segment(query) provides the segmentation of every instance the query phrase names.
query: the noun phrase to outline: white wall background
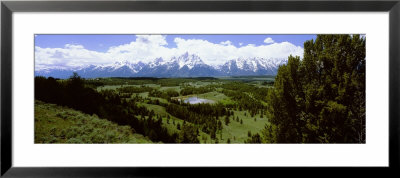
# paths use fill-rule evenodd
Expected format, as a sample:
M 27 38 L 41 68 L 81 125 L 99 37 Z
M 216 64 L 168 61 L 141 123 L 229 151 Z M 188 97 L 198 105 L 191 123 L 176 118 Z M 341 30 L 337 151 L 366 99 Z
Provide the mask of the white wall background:
M 13 159 L 13 166 L 116 166 L 388 166 L 388 17 L 388 13 L 14 13 L 13 26 Z M 144 34 L 162 33 L 175 34 L 292 34 L 365 33 L 367 37 L 367 100 L 366 104 L 367 124 L 367 144 L 271 144 L 253 145 L 249 144 L 197 145 L 165 144 L 161 145 L 141 144 L 34 144 L 34 41 L 34 37 L 36 33 L 45 34 L 59 33 L 72 34 L 133 34 L 137 33 Z

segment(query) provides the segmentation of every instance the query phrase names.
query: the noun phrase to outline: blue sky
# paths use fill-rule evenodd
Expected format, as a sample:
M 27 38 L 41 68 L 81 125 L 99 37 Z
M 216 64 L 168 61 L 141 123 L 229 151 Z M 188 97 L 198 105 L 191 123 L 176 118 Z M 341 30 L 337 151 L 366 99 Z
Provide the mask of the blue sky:
M 214 43 L 218 43 L 223 42 L 228 40 L 232 42 L 233 45 L 237 47 L 244 46 L 250 44 L 254 44 L 257 46 L 265 44 L 264 41 L 268 37 L 273 39 L 274 41 L 278 43 L 287 41 L 297 46 L 299 46 L 303 47 L 304 42 L 308 40 L 315 39 L 317 35 L 171 35 L 167 36 L 167 42 L 171 42 L 171 44 L 175 44 L 173 43 L 172 43 L 174 38 L 179 37 L 183 38 L 184 39 L 203 39 Z M 173 46 L 171 47 L 177 47 L 175 46 L 177 45 Z M 242 43 L 242 45 L 239 44 Z
M 219 65 L 231 59 L 256 57 L 269 58 L 286 58 L 290 55 L 295 55 L 302 56 L 303 52 L 303 43 L 308 40 L 315 39 L 317 35 L 263 35 L 259 34 L 255 35 L 193 35 L 137 35 L 133 34 L 115 35 L 110 34 L 100 35 L 77 35 L 37 34 L 35 37 L 35 61 L 37 69 L 52 68 L 68 68 L 89 65 L 104 65 L 111 64 L 117 61 L 128 61 L 133 63 L 140 62 L 150 62 L 156 58 L 161 57 L 165 60 L 169 60 L 172 56 L 178 56 L 186 52 L 200 56 L 203 61 L 210 65 Z
M 136 35 L 129 34 L 127 35 L 36 35 L 35 40 L 35 46 L 43 48 L 63 48 L 67 44 L 76 44 L 83 45 L 86 49 L 91 50 L 102 52 L 106 52 L 111 46 L 116 46 L 129 43 L 136 40 Z M 264 44 L 264 39 L 269 37 L 278 43 L 287 41 L 297 46 L 303 47 L 303 43 L 308 40 L 316 38 L 316 35 L 166 35 L 167 47 L 175 49 L 176 45 L 173 40 L 178 37 L 184 39 L 200 39 L 215 43 L 220 43 L 228 40 L 232 42 L 233 45 L 237 47 L 244 46 L 250 44 L 255 44 L 256 46 Z

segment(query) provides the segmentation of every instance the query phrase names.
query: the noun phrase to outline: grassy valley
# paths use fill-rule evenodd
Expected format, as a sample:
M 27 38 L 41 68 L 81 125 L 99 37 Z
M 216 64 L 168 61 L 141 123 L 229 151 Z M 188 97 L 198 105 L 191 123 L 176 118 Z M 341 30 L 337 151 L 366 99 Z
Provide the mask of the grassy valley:
M 105 98 L 112 96 L 118 98 L 121 104 L 135 105 L 134 108 L 142 108 L 145 112 L 132 114 L 140 120 L 156 120 L 170 135 L 175 135 L 177 142 L 220 143 L 246 143 L 252 135 L 260 132 L 268 121 L 264 111 L 266 105 L 265 98 L 259 98 L 255 95 L 266 96 L 268 88 L 272 83 L 266 83 L 261 81 L 273 81 L 273 77 L 207 78 L 169 78 L 165 79 L 149 78 L 110 78 L 82 79 L 75 75 L 75 78 L 64 80 L 55 80 L 55 85 L 65 86 L 71 84 L 74 79 L 82 82 L 81 90 L 86 89 L 98 94 Z M 36 101 L 35 106 L 35 121 L 37 132 L 35 142 L 42 143 L 54 142 L 59 143 L 96 143 L 101 141 L 95 139 L 104 136 L 103 143 L 148 143 L 151 137 L 138 134 L 129 126 L 119 126 L 109 121 L 105 118 L 100 119 L 95 112 L 90 115 L 52 104 Z M 220 110 L 212 114 L 202 113 L 196 110 L 204 107 L 213 112 L 216 105 Z M 190 108 L 182 113 L 171 113 L 171 107 Z M 186 103 L 190 97 L 208 101 L 195 104 Z M 247 102 L 260 104 L 255 108 L 249 107 Z M 103 121 L 102 125 L 94 125 L 90 121 Z M 184 139 L 188 134 L 195 138 L 189 141 Z M 196 119 L 207 119 L 213 122 L 205 121 L 197 122 Z M 192 114 L 192 120 L 188 119 L 185 114 Z M 97 132 L 115 136 L 110 138 Z M 123 140 L 121 133 L 129 134 Z M 111 132 L 114 127 L 122 130 Z M 40 80 L 53 80 L 53 79 L 36 78 Z M 47 116 L 49 122 L 44 121 Z M 122 109 L 128 111 L 129 107 Z M 65 132 L 70 134 L 66 137 Z M 155 142 L 161 141 L 152 139 Z
M 35 103 L 35 143 L 153 143 L 152 141 L 140 134 L 135 133 L 130 126 L 121 126 L 110 121 L 99 118 L 95 115 L 88 115 L 70 108 L 58 106 L 54 104 L 51 104 L 36 100 Z
M 226 144 L 233 143 L 366 143 L 365 92 L 365 39 L 359 35 L 318 35 L 315 41 L 311 40 L 304 42 L 304 56 L 289 56 L 286 64 L 279 65 L 276 76 L 193 77 L 187 78 L 117 77 L 82 78 L 75 72 L 67 79 L 39 76 L 35 77 L 35 143 L 206 143 L 222 143 Z

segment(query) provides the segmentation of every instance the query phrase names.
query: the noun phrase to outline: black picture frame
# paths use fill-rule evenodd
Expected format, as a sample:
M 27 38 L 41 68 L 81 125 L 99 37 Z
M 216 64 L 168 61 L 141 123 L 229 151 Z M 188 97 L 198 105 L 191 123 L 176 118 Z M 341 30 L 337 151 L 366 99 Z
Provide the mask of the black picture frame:
M 399 124 L 400 112 L 400 87 L 399 83 L 400 79 L 400 0 L 382 1 L 373 0 L 357 1 L 326 1 L 316 0 L 286 1 L 262 0 L 260 1 L 1 1 L 1 103 L 1 175 L 7 177 L 118 177 L 141 176 L 179 176 L 182 168 L 135 168 L 123 167 L 113 168 L 109 167 L 105 168 L 92 167 L 88 168 L 21 168 L 12 166 L 12 30 L 12 24 L 13 12 L 105 12 L 144 11 L 160 11 L 164 12 L 171 11 L 228 11 L 232 12 L 239 11 L 268 11 L 277 12 L 281 11 L 300 12 L 326 11 L 339 12 L 389 12 L 389 109 L 389 168 L 355 168 L 356 172 L 363 171 L 362 175 L 372 170 L 390 171 L 391 172 L 399 167 L 399 141 L 400 129 Z M 208 167 L 210 168 L 184 168 L 185 172 L 197 174 L 195 175 L 210 174 L 210 171 L 215 171 L 224 172 L 226 168 L 217 169 Z M 237 175 L 240 174 L 248 175 L 248 173 L 242 171 L 242 168 L 231 168 L 226 172 Z M 252 173 L 264 172 L 266 168 L 252 168 Z M 304 171 L 296 168 L 289 168 L 297 170 L 297 173 L 302 173 L 309 172 L 308 168 Z M 339 174 L 338 172 L 330 170 L 330 174 Z M 284 171 L 278 168 L 280 172 L 294 172 L 290 171 Z

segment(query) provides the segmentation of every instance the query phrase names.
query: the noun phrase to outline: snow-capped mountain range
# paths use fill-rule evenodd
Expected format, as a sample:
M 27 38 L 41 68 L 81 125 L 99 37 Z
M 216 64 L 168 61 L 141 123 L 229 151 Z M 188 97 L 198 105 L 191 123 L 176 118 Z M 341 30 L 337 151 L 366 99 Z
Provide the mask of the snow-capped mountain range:
M 35 70 L 35 76 L 40 76 L 60 78 L 67 78 L 71 76 L 73 72 L 77 72 L 81 76 L 85 78 L 110 77 L 207 77 L 230 76 L 270 75 L 275 75 L 279 66 L 287 63 L 287 59 L 281 58 L 239 58 L 230 60 L 222 65 L 214 66 L 204 63 L 199 56 L 193 54 L 185 53 L 182 55 L 177 57 L 173 57 L 169 60 L 165 60 L 162 58 L 158 58 L 148 63 L 139 62 L 135 63 L 127 62 L 129 61 L 118 62 L 108 65 L 91 65 L 79 68 L 71 69 L 49 69 Z

